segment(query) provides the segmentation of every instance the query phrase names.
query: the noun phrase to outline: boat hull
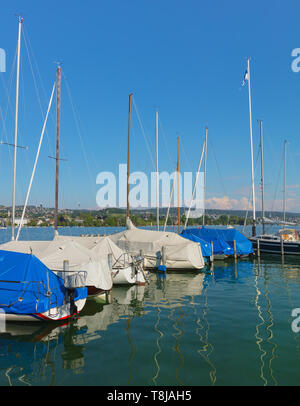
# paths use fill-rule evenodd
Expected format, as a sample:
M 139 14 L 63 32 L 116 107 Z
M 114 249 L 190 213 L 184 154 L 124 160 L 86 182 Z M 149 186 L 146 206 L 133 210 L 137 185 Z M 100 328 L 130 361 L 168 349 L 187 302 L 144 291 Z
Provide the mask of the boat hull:
M 113 284 L 116 285 L 145 285 L 146 281 L 144 276 L 142 272 L 138 270 L 137 273 L 132 265 L 128 267 L 116 269 L 113 269 L 112 275 L 113 277 Z
M 69 318 L 73 316 L 70 312 L 70 304 L 68 303 L 58 308 L 53 308 L 43 313 L 29 314 L 4 313 L 1 313 L 1 318 L 8 322 L 16 322 L 21 321 L 19 322 L 48 321 L 61 321 Z M 80 299 L 75 301 L 75 304 L 77 308 L 76 314 L 80 313 L 84 306 L 87 299 Z
M 260 251 L 261 253 L 276 254 L 282 254 L 282 245 L 280 240 L 269 240 L 259 239 L 259 245 Z M 284 255 L 300 255 L 300 241 L 283 241 L 283 251 Z M 258 246 L 257 242 L 258 238 L 251 237 L 249 240 L 252 242 L 254 250 L 257 251 L 257 246 Z
M 194 266 L 190 261 L 180 260 L 172 260 L 168 259 L 165 261 L 165 265 L 168 270 L 198 270 L 204 268 L 205 265 L 203 260 L 203 265 L 199 266 Z M 160 259 L 159 259 L 155 257 L 145 256 L 145 268 L 149 270 L 156 270 L 160 264 Z

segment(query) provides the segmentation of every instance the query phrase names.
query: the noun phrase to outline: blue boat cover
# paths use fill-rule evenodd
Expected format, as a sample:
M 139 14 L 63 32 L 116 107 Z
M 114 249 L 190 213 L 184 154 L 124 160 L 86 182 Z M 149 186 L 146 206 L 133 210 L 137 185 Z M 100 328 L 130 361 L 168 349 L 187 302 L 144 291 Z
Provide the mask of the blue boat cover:
M 183 231 L 182 234 L 183 237 L 191 239 L 190 236 L 195 236 L 209 243 L 213 242 L 213 253 L 217 255 L 234 255 L 234 239 L 236 242 L 236 249 L 238 255 L 248 255 L 253 252 L 253 247 L 251 242 L 242 234 L 237 230 L 233 228 L 225 229 L 219 229 L 202 227 L 200 228 L 190 228 Z
M 46 312 L 51 308 L 57 307 L 63 305 L 66 293 L 63 279 L 50 270 L 37 258 L 33 255 L 0 250 L 0 309 L 6 313 L 23 314 L 33 314 Z M 87 287 L 75 289 L 74 300 L 76 300 L 87 297 Z M 50 296 L 47 294 L 48 290 L 51 292 Z
M 192 229 L 186 229 L 181 232 L 181 236 L 195 242 L 200 243 L 203 257 L 210 257 L 212 254 L 212 250 L 211 243 L 204 240 L 200 238 L 199 237 L 197 234 L 192 232 L 194 230 Z

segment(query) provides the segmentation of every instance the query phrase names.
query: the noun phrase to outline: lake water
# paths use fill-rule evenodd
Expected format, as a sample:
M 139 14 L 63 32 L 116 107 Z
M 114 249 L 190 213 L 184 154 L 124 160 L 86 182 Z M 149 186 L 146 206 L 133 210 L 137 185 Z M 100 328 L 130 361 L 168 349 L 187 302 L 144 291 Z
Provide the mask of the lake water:
M 200 272 L 168 273 L 164 279 L 153 272 L 147 285 L 143 287 L 113 287 L 109 303 L 103 305 L 95 299 L 89 299 L 79 317 L 63 325 L 47 323 L 7 324 L 5 333 L 0 334 L 0 386 L 48 385 L 153 386 L 176 385 L 180 386 L 239 385 L 299 385 L 300 335 L 292 330 L 292 310 L 300 306 L 300 260 L 286 258 L 283 264 L 281 257 L 268 257 L 260 261 L 254 260 L 215 262 L 213 269 L 207 268 Z M 22 239 L 49 239 L 53 237 L 53 229 L 23 229 Z M 83 233 L 110 234 L 117 229 L 72 229 L 60 229 L 61 234 L 78 235 Z M 10 239 L 10 230 L 0 230 L 0 242 Z

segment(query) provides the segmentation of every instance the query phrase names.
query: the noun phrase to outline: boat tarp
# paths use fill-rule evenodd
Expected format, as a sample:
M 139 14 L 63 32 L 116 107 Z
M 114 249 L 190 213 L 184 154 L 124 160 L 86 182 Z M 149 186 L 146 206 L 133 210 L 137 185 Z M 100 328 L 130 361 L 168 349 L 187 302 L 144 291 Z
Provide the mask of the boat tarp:
M 66 290 L 63 279 L 58 276 L 44 265 L 40 260 L 33 255 L 8 251 L 0 250 L 0 309 L 6 313 L 23 314 L 30 314 L 43 313 L 52 308 L 64 305 Z M 84 288 L 75 289 L 74 300 L 86 298 L 88 289 Z
M 120 263 L 124 264 L 124 267 L 130 266 L 133 260 L 131 255 L 130 255 L 120 248 L 107 236 L 62 236 L 60 235 L 55 237 L 55 240 L 70 240 L 90 250 L 97 257 L 103 258 L 104 256 L 107 260 L 109 254 L 113 255 L 112 256 L 112 268 L 119 267 Z
M 50 269 L 55 272 L 64 270 L 64 261 L 68 261 L 68 267 L 70 271 L 76 272 L 81 271 L 86 272 L 86 286 L 93 286 L 99 289 L 106 290 L 110 290 L 112 287 L 112 282 L 111 271 L 107 257 L 100 257 L 91 252 L 92 251 L 70 239 L 64 238 L 63 236 L 60 238 L 54 238 L 54 240 L 48 241 L 13 241 L 0 245 L 1 249 L 17 252 L 32 253 Z
M 141 229 L 135 227 L 131 224 L 130 228 L 122 232 L 111 235 L 110 239 L 122 249 L 131 253 L 137 256 L 142 250 L 142 255 L 152 259 L 159 258 L 164 246 L 165 252 L 166 264 L 167 268 L 200 269 L 204 267 L 204 260 L 203 258 L 200 244 L 186 239 L 173 232 L 154 231 Z
M 192 228 L 188 229 L 191 233 L 208 242 L 213 242 L 213 250 L 214 254 L 234 255 L 234 241 L 236 241 L 236 250 L 238 255 L 247 255 L 253 253 L 253 247 L 251 242 L 241 233 L 237 230 L 233 228 L 223 229 L 218 229 L 212 228 L 203 227 L 199 228 Z
M 204 240 L 199 237 L 190 230 L 186 229 L 181 232 L 181 236 L 185 238 L 195 242 L 200 243 L 202 252 L 202 254 L 204 257 L 208 257 L 212 256 L 212 248 L 211 244 Z

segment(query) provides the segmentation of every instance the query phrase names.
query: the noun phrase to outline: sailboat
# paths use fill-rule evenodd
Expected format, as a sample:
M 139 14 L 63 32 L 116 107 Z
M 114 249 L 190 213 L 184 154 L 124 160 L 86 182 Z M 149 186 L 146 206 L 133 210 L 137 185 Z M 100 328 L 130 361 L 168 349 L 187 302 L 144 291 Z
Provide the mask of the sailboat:
M 205 226 L 205 206 L 206 172 L 207 141 L 208 137 L 208 127 L 205 128 L 205 138 L 199 163 L 193 190 L 192 198 L 190 204 L 186 217 L 184 228 L 181 234 L 184 238 L 200 243 L 204 255 L 207 261 L 218 260 L 222 260 L 233 257 L 236 253 L 236 257 L 244 257 L 253 253 L 253 248 L 251 242 L 237 230 L 233 228 L 221 229 L 213 228 Z M 193 228 L 195 227 L 187 228 L 190 212 L 194 197 L 197 182 L 203 159 L 205 156 L 204 167 L 204 199 L 203 220 L 202 227 Z
M 81 272 L 74 273 L 71 278 L 65 273 L 64 278 L 54 273 L 48 268 L 36 257 L 31 252 L 27 254 L 15 252 L 15 250 L 3 250 L 3 245 L 0 249 L 0 301 L 1 319 L 7 321 L 60 320 L 70 317 L 80 312 L 85 303 L 87 295 L 87 290 L 84 285 L 85 281 L 85 275 Z M 11 243 L 15 243 L 14 239 L 15 223 L 15 197 L 17 144 L 18 122 L 18 103 L 21 32 L 23 22 L 23 18 L 19 17 L 18 36 L 18 41 L 16 93 L 15 130 L 14 145 L 13 187 L 12 222 L 12 230 Z M 54 90 L 54 85 L 45 121 L 46 122 L 51 103 Z
M 38 258 L 31 254 L 18 253 L 10 251 L 0 250 L 0 300 L 1 320 L 10 321 L 60 321 L 71 317 L 79 313 L 83 308 L 85 304 L 87 296 L 87 289 L 85 286 L 85 276 L 82 272 L 72 276 L 67 282 L 67 275 L 62 278 L 53 272 L 42 263 Z
M 127 198 L 126 221 L 126 230 L 112 235 L 109 237 L 117 246 L 136 255 L 140 255 L 144 257 L 145 264 L 145 268 L 150 270 L 157 269 L 161 266 L 171 269 L 189 270 L 194 269 L 201 269 L 205 266 L 203 258 L 200 244 L 188 240 L 173 232 L 147 230 L 136 228 L 133 224 L 130 218 L 129 193 L 130 159 L 130 134 L 131 112 L 131 104 L 132 92 L 129 96 L 128 142 L 127 182 Z M 178 221 L 179 233 L 180 231 L 180 215 Z M 157 217 L 157 224 L 159 228 L 159 219 Z M 157 138 L 157 130 L 156 132 L 156 140 Z
M 55 235 L 57 235 L 58 205 L 59 152 L 60 118 L 61 77 L 61 66 L 57 67 L 56 83 L 54 83 L 50 100 L 40 140 L 32 173 L 19 227 L 16 239 L 14 233 L 14 209 L 15 205 L 16 153 L 14 159 L 14 175 L 13 198 L 12 233 L 12 237 L 10 242 L 0 245 L 0 249 L 12 252 L 35 255 L 45 265 L 51 270 L 61 276 L 63 280 L 67 280 L 72 272 L 76 280 L 78 272 L 84 271 L 87 275 L 86 281 L 89 295 L 93 294 L 105 295 L 112 287 L 111 270 L 109 266 L 108 258 L 106 258 L 106 262 L 101 258 L 90 252 L 74 242 L 70 241 L 66 242 L 50 241 L 19 241 L 20 232 L 22 225 L 34 175 L 40 150 L 48 115 L 51 105 L 55 87 L 57 84 L 57 119 L 56 142 L 56 172 L 55 195 Z M 19 24 L 18 55 L 19 62 L 20 40 L 22 19 L 20 19 Z M 15 127 L 15 152 L 17 144 L 17 116 L 16 114 Z M 17 89 L 18 87 L 18 73 L 17 75 Z M 19 66 L 16 71 L 19 73 Z
M 99 258 L 102 258 L 104 262 L 107 262 L 107 258 L 109 258 L 110 268 L 114 285 L 145 285 L 147 277 L 144 267 L 144 260 L 142 256 L 138 255 L 133 255 L 117 246 L 108 236 L 95 236 L 91 235 L 81 236 L 60 236 L 62 235 L 54 237 L 56 241 L 72 241 L 89 250 L 94 255 Z
M 262 197 L 262 218 L 263 234 L 249 238 L 252 243 L 255 250 L 264 253 L 286 255 L 284 254 L 293 255 L 300 255 L 300 237 L 295 224 L 285 221 L 286 217 L 286 156 L 287 140 L 284 141 L 284 169 L 283 202 L 283 221 L 278 223 L 277 224 L 281 224 L 285 227 L 279 230 L 276 234 L 265 234 L 265 227 L 266 223 L 272 224 L 276 224 L 276 223 L 268 221 L 265 217 L 264 210 L 264 190 L 263 167 L 263 148 L 262 125 L 262 119 L 260 123 L 261 165 L 261 175 Z M 294 228 L 284 228 L 288 225 L 290 226 L 294 225 Z

